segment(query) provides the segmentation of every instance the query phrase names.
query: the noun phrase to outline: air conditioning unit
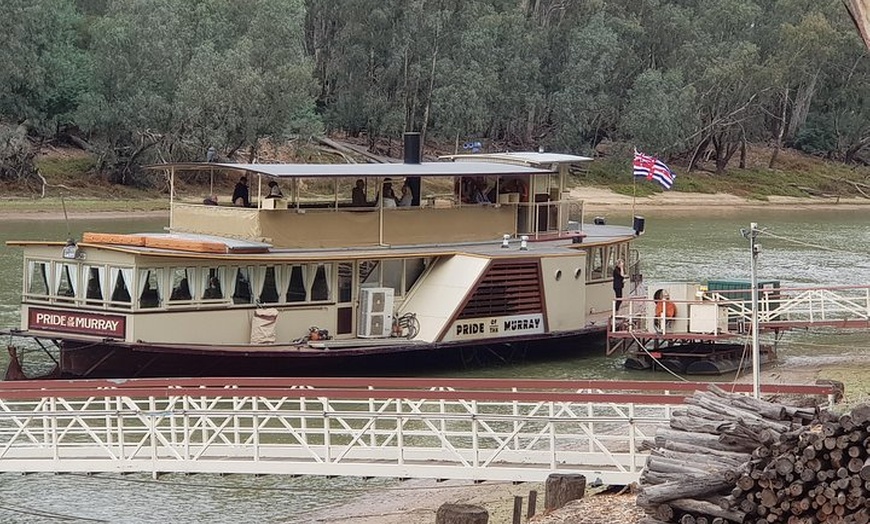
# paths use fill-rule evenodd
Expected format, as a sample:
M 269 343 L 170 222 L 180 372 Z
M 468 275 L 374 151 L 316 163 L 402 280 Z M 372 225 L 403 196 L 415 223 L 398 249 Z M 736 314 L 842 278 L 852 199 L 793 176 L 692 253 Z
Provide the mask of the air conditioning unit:
M 390 288 L 362 288 L 360 299 L 360 320 L 358 328 L 358 336 L 362 338 L 386 338 L 391 335 L 393 314 L 394 289 Z

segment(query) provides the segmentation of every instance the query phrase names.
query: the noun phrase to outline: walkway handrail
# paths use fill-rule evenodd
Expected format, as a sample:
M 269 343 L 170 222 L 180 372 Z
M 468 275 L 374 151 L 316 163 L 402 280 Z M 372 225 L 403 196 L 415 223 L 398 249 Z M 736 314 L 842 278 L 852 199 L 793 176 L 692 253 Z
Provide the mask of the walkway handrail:
M 386 396 L 413 399 L 440 399 L 559 401 L 636 402 L 645 403 L 678 403 L 695 391 L 707 389 L 708 382 L 526 379 L 318 377 L 214 377 L 210 378 L 164 378 L 8 381 L 0 383 L 0 399 L 75 398 L 124 395 L 133 397 L 218 394 L 223 390 L 231 390 L 234 395 L 294 397 L 336 396 L 350 398 L 382 398 Z M 766 384 L 762 386 L 762 394 L 795 394 L 827 396 L 836 393 L 831 385 Z M 752 393 L 752 384 L 728 384 L 729 391 L 740 393 Z

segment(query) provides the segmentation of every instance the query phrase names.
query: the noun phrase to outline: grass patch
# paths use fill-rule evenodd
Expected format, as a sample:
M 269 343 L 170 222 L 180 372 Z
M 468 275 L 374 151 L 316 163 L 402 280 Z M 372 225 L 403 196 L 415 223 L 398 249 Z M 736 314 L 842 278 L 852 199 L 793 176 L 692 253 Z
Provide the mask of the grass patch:
M 63 156 L 42 156 L 35 161 L 36 166 L 41 174 L 48 179 L 50 178 L 57 182 L 83 176 L 89 174 L 96 167 L 96 158 L 90 155 L 82 156 L 67 157 Z
M 169 203 L 166 198 L 126 199 L 69 198 L 64 198 L 62 203 L 60 196 L 28 199 L 24 198 L 4 199 L 3 204 L 5 212 L 34 213 L 50 212 L 54 213 L 62 212 L 65 206 L 67 213 L 102 212 L 141 212 L 168 211 Z

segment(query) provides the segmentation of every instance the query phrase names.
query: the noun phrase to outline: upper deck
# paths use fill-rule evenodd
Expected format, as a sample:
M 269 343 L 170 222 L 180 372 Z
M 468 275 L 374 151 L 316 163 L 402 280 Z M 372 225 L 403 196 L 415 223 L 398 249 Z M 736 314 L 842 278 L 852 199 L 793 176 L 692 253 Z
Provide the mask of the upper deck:
M 525 153 L 521 155 L 502 154 L 505 158 L 469 161 L 461 156 L 452 157 L 453 162 L 427 162 L 416 164 L 259 164 L 186 163 L 151 166 L 168 172 L 172 187 L 170 232 L 207 235 L 266 242 L 279 249 L 316 249 L 459 244 L 500 240 L 505 234 L 514 237 L 527 235 L 532 239 L 567 238 L 579 234 L 577 223 L 582 222 L 582 202 L 568 200 L 565 185 L 568 164 L 590 160 L 579 156 Z M 177 177 L 203 172 L 251 180 L 250 207 L 203 204 L 200 198 L 179 198 L 175 190 Z M 406 184 L 412 197 L 406 206 L 399 206 L 382 196 Z M 269 181 L 277 181 L 286 198 L 268 198 L 264 191 Z M 352 201 L 353 186 L 359 182 L 365 188 L 365 202 Z

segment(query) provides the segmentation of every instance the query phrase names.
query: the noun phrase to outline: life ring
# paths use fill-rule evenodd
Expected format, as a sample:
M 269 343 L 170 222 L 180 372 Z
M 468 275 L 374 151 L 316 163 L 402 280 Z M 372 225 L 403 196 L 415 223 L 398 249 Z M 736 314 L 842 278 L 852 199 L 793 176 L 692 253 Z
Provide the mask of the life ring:
M 656 303 L 656 310 L 655 314 L 657 318 L 661 318 L 663 311 L 665 318 L 670 319 L 675 318 L 677 313 L 676 309 L 676 305 L 672 302 L 667 300 L 661 300 Z

